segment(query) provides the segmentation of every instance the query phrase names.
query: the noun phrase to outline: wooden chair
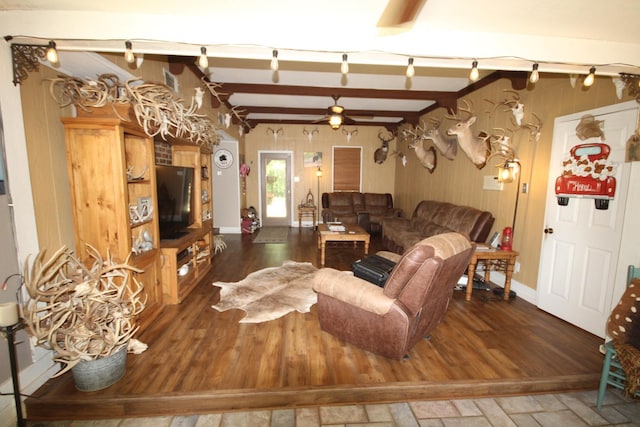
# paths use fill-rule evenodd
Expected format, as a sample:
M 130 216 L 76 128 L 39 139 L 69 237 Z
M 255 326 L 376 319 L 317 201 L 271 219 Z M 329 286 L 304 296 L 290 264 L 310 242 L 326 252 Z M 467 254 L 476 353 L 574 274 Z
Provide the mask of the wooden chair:
M 606 392 L 607 385 L 610 385 L 621 390 L 625 388 L 626 377 L 622 368 L 616 356 L 616 352 L 612 341 L 607 341 L 604 346 L 606 350 L 597 400 L 597 408 L 600 409 Z M 633 278 L 640 278 L 640 267 L 636 267 L 632 265 L 628 266 L 627 282 L 628 287 Z M 640 390 L 635 396 L 640 397 Z

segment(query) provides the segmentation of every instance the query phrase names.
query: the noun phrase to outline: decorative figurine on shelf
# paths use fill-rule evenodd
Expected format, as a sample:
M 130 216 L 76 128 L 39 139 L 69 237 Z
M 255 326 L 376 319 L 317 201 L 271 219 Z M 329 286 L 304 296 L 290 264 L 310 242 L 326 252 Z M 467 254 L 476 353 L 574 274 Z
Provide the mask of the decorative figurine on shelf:
M 311 190 L 310 188 L 306 196 L 306 201 L 303 207 L 314 207 L 315 205 L 314 201 L 314 197 Z

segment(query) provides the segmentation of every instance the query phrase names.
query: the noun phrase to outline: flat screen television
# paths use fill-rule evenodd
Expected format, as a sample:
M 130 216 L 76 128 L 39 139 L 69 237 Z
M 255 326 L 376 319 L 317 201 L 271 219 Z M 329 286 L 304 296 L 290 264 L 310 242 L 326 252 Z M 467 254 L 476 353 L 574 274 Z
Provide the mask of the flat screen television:
M 176 239 L 185 235 L 188 233 L 187 228 L 194 223 L 194 196 L 193 192 L 194 174 L 194 168 L 177 166 L 164 166 L 158 165 L 156 168 L 156 180 L 157 188 L 159 228 L 161 240 Z

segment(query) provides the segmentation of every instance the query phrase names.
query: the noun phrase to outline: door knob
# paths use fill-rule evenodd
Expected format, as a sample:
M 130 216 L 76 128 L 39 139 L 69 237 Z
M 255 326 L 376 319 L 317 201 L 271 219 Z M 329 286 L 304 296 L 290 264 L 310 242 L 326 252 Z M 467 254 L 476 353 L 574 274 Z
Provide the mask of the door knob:
M 552 228 L 548 227 L 550 228 L 545 228 L 544 231 L 545 234 L 553 234 L 554 232 L 553 228 Z

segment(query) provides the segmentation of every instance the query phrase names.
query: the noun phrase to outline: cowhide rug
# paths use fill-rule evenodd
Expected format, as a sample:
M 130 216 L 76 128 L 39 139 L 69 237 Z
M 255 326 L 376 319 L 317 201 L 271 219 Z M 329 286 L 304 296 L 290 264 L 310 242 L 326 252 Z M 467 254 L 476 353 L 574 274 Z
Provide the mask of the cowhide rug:
M 220 295 L 220 302 L 211 307 L 221 312 L 231 309 L 240 309 L 248 313 L 239 323 L 259 323 L 279 318 L 294 310 L 303 313 L 309 312 L 312 305 L 317 302 L 317 296 L 312 287 L 312 279 L 317 270 L 311 263 L 303 263 L 291 261 L 285 261 L 281 267 L 275 267 L 267 268 L 251 273 L 244 279 L 239 282 L 230 283 L 226 282 L 216 282 L 212 284 L 221 288 Z

